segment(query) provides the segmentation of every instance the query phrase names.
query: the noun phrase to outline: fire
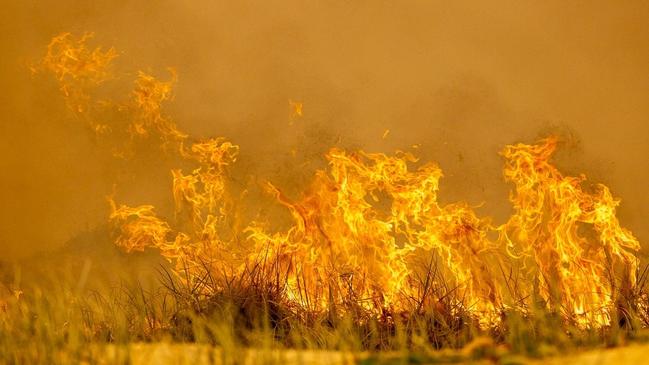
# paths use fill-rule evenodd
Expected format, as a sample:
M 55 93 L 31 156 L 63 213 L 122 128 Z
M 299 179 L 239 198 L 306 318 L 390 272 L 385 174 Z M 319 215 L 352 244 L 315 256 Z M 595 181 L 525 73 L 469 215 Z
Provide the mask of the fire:
M 47 52 L 42 61 L 32 67 L 32 73 L 48 72 L 54 75 L 68 106 L 80 119 L 84 120 L 95 133 L 115 142 L 111 149 L 116 157 L 128 157 L 132 155 L 136 141 L 145 138 L 159 138 L 163 145 L 183 152 L 183 142 L 188 136 L 179 131 L 173 122 L 162 114 L 162 106 L 173 98 L 173 88 L 176 81 L 176 72 L 172 68 L 168 70 L 171 76 L 168 81 L 161 81 L 151 75 L 140 71 L 134 83 L 134 87 L 128 100 L 119 102 L 103 99 L 97 94 L 97 88 L 114 78 L 111 70 L 113 61 L 118 57 L 114 47 L 104 51 L 100 46 L 90 50 L 85 44 L 93 37 L 92 33 L 85 34 L 77 40 L 69 33 L 64 33 L 53 38 L 47 48 Z
M 188 136 L 178 130 L 174 123 L 163 115 L 161 109 L 163 104 L 167 101 L 171 100 L 173 96 L 172 91 L 177 78 L 175 70 L 170 68 L 169 71 L 171 77 L 169 81 L 160 81 L 150 75 L 140 71 L 135 82 L 135 87 L 132 93 L 132 102 L 121 108 L 129 108 L 133 110 L 131 114 L 135 116 L 128 128 L 128 130 L 131 136 L 147 136 L 154 131 L 164 143 L 167 144 L 177 142 L 182 148 L 182 141 Z
M 256 207 L 241 207 L 235 203 L 247 190 L 234 193 L 229 168 L 235 163 L 240 147 L 220 137 L 192 142 L 163 111 L 163 104 L 172 99 L 176 74 L 172 71 L 170 81 L 161 81 L 140 72 L 129 101 L 119 103 L 102 101 L 101 105 L 112 105 L 129 119 L 105 128 L 129 141 L 157 136 L 163 146 L 169 146 L 195 167 L 189 172 L 178 169 L 171 171 L 175 212 L 173 219 L 160 218 L 151 204 L 134 207 L 116 204 L 111 197 L 110 220 L 119 233 L 116 244 L 129 252 L 155 248 L 174 265 L 177 276 L 189 282 L 202 282 L 207 274 L 243 275 L 252 267 L 261 267 L 265 275 L 276 278 L 286 298 L 294 305 L 310 311 L 358 307 L 375 314 L 401 312 L 413 307 L 436 308 L 435 304 L 452 293 L 454 308 L 471 313 L 485 327 L 498 322 L 504 308 L 521 304 L 507 298 L 508 279 L 498 275 L 515 266 L 526 268 L 525 295 L 544 299 L 546 307 L 583 326 L 601 326 L 610 323 L 615 301 L 622 291 L 632 289 L 636 283 L 638 240 L 627 230 L 621 227 L 614 210 L 619 203 L 605 186 L 584 187 L 585 177 L 565 177 L 549 162 L 558 142 L 553 137 L 532 145 L 520 144 L 505 147 L 501 155 L 505 158 L 504 177 L 515 186 L 510 198 L 515 213 L 503 225 L 494 225 L 489 217 L 480 217 L 468 203 L 439 204 L 438 197 L 442 170 L 434 163 L 422 163 L 412 154 L 399 151 L 391 155 L 333 148 L 324 156 L 329 166 L 316 172 L 309 187 L 295 199 L 286 195 L 280 186 L 267 182 L 262 188 L 284 208 L 291 225 L 283 230 L 275 220 L 245 219 L 242 210 L 254 211 Z M 106 69 L 116 51 L 86 50 L 87 35 L 75 42 L 66 33 L 53 39 L 42 65 L 55 75 L 68 102 L 77 107 L 88 83 L 98 84 L 106 79 Z M 422 258 L 439 263 L 432 281 L 444 280 L 449 289 L 447 293 L 427 292 L 416 278 L 422 274 Z M 290 102 L 296 116 L 302 116 L 302 103 Z M 217 283 L 205 288 L 207 295 L 220 289 Z M 88 108 L 74 107 L 73 111 L 87 115 Z M 82 97 L 83 104 L 92 104 L 92 98 Z
M 228 242 L 224 241 L 222 232 L 229 218 L 228 199 L 225 194 L 225 167 L 236 159 L 238 147 L 221 139 L 214 139 L 206 141 L 194 143 L 190 149 L 181 151 L 186 158 L 195 160 L 200 166 L 187 175 L 180 170 L 173 170 L 173 196 L 175 203 L 178 226 L 174 228 L 155 214 L 153 205 L 145 205 L 137 207 L 117 206 L 112 198 L 108 199 L 113 209 L 109 219 L 120 226 L 120 235 L 115 243 L 127 251 L 142 251 L 147 247 L 154 247 L 160 249 L 162 255 L 175 263 L 177 272 L 186 274 L 189 280 L 195 280 L 204 276 L 205 271 L 223 267 L 229 263 L 216 261 L 228 252 Z
M 47 53 L 39 65 L 32 67 L 32 72 L 36 73 L 41 70 L 45 70 L 51 72 L 59 83 L 60 89 L 70 108 L 80 113 L 88 110 L 90 99 L 89 90 L 108 80 L 112 77 L 109 67 L 111 63 L 117 56 L 117 52 L 112 48 L 105 51 L 100 47 L 91 50 L 86 47 L 87 41 L 94 37 L 92 33 L 85 34 L 77 40 L 69 33 L 62 33 L 52 39 L 47 48 Z
M 302 117 L 303 115 L 303 103 L 297 101 L 289 100 L 289 104 L 291 108 L 291 116 L 294 117 Z
M 502 153 L 506 160 L 504 171 L 505 178 L 516 186 L 510 198 L 514 208 L 514 213 L 507 223 L 500 227 L 501 237 L 508 249 L 519 252 L 514 256 L 522 256 L 534 278 L 539 284 L 539 295 L 552 307 L 557 308 L 584 325 L 591 323 L 605 324 L 610 321 L 610 312 L 615 296 L 616 282 L 608 276 L 620 272 L 622 279 L 621 288 L 630 288 L 636 285 L 637 258 L 631 253 L 640 249 L 639 241 L 627 230 L 621 227 L 614 211 L 619 202 L 615 200 L 606 186 L 597 184 L 594 192 L 586 192 L 582 186 L 586 179 L 584 175 L 577 177 L 564 177 L 549 161 L 557 145 L 557 138 L 549 138 L 536 145 L 520 144 L 506 147 Z
M 292 297 L 312 299 L 316 309 L 323 309 L 334 301 L 343 301 L 351 288 L 364 308 L 376 310 L 387 307 L 396 308 L 403 307 L 416 289 L 408 279 L 414 268 L 413 258 L 423 253 L 439 255 L 462 296 L 478 311 L 490 315 L 494 313 L 498 298 L 493 280 L 481 259 L 482 254 L 495 250 L 495 245 L 487 240 L 488 221 L 477 217 L 465 203 L 440 206 L 436 200 L 441 171 L 435 164 L 427 164 L 413 170 L 409 165 L 417 160 L 411 155 L 403 152 L 393 156 L 360 152 L 350 153 L 333 148 L 326 156 L 330 166 L 329 171 L 318 171 L 310 188 L 298 202 L 292 202 L 271 184 L 268 188 L 291 213 L 295 223 L 287 232 L 270 234 L 253 226 L 251 237 L 256 244 L 256 251 L 266 247 L 281 256 L 296 277 L 303 280 L 302 286 L 288 284 L 287 289 Z

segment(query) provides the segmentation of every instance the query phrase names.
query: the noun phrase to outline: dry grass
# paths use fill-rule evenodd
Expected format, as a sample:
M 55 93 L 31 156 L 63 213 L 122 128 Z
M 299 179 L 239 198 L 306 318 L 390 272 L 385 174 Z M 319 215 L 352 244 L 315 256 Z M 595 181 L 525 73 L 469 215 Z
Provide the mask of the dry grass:
M 514 355 L 537 357 L 568 353 L 582 348 L 614 346 L 646 340 L 649 315 L 647 308 L 647 268 L 641 272 L 638 286 L 626 296 L 620 295 L 618 317 L 609 328 L 580 329 L 559 313 L 547 310 L 544 302 L 535 307 L 502 308 L 502 323 L 489 329 L 481 329 L 476 318 L 463 308 L 471 308 L 444 279 L 433 259 L 425 271 L 413 278 L 420 287 L 418 297 L 411 297 L 409 309 L 397 312 L 386 309 L 379 314 L 363 309 L 351 286 L 346 301 L 321 312 L 307 311 L 287 299 L 282 288 L 285 278 L 272 263 L 260 263 L 236 276 L 206 271 L 205 277 L 192 284 L 161 266 L 158 285 L 147 287 L 137 282 L 123 282 L 116 286 L 100 288 L 84 288 L 79 282 L 79 275 L 65 274 L 49 270 L 50 280 L 15 292 L 10 282 L 5 292 L 0 317 L 0 359 L 6 364 L 40 363 L 94 363 L 106 358 L 106 350 L 113 354 L 110 363 L 132 363 L 133 352 L 142 359 L 142 352 L 132 350 L 138 344 L 181 343 L 194 345 L 179 348 L 190 350 L 194 346 L 219 349 L 218 356 L 207 356 L 211 363 L 243 363 L 242 353 L 270 354 L 268 363 L 280 362 L 276 351 L 296 350 L 314 354 L 355 354 L 350 359 L 366 363 L 397 363 L 454 362 L 475 359 L 502 361 Z M 513 298 L 517 298 L 515 277 L 508 273 Z

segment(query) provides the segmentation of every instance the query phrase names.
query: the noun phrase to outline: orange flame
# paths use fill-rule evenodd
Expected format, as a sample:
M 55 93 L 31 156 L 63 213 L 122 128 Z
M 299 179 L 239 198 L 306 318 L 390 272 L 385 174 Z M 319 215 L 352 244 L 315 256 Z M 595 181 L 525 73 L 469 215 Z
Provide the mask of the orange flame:
M 411 153 L 398 152 L 391 156 L 380 153 L 351 152 L 333 148 L 325 155 L 329 168 L 317 171 L 308 189 L 297 199 L 291 199 L 270 182 L 263 188 L 285 207 L 293 222 L 288 229 L 273 228 L 274 222 L 257 220 L 242 224 L 240 211 L 235 207 L 228 169 L 235 162 L 240 147 L 219 137 L 186 145 L 188 137 L 162 111 L 163 104 L 171 99 L 176 76 L 172 70 L 170 81 L 163 82 L 140 72 L 130 101 L 118 108 L 132 116 L 126 124 L 111 129 L 132 139 L 156 134 L 163 145 L 174 144 L 179 155 L 195 164 L 193 171 L 172 170 L 175 218 L 171 223 L 156 216 L 153 205 L 130 207 L 111 202 L 110 220 L 120 230 L 116 244 L 129 252 L 153 247 L 175 265 L 176 273 L 188 281 L 199 281 L 208 272 L 244 273 L 248 266 L 272 261 L 274 273 L 281 273 L 282 290 L 294 304 L 314 312 L 349 303 L 374 312 L 405 310 L 413 298 L 422 298 L 421 287 L 416 281 L 421 257 L 439 257 L 442 272 L 454 295 L 455 307 L 474 314 L 485 327 L 498 321 L 503 307 L 514 305 L 504 298 L 508 279 L 498 277 L 491 270 L 523 265 L 532 281 L 523 289 L 542 298 L 550 310 L 560 310 L 564 316 L 583 326 L 599 326 L 609 324 L 617 295 L 636 286 L 637 259 L 634 254 L 641 247 L 635 237 L 620 225 L 614 210 L 619 203 L 604 185 L 597 185 L 594 193 L 582 187 L 585 177 L 565 177 L 549 162 L 558 142 L 552 137 L 534 145 L 519 144 L 506 147 L 501 154 L 505 157 L 504 177 L 516 187 L 510 198 L 515 212 L 502 226 L 493 226 L 489 218 L 479 217 L 471 206 L 462 202 L 442 205 L 437 201 L 442 170 L 432 162 L 421 165 Z M 115 51 L 86 50 L 87 35 L 75 43 L 66 33 L 53 39 L 42 65 L 55 75 L 68 102 L 77 105 L 84 89 L 76 81 L 89 80 L 96 84 L 106 79 L 105 68 L 115 56 Z M 436 294 L 419 304 L 431 305 L 442 298 Z M 301 104 L 290 102 L 297 114 L 301 115 Z
M 632 252 L 640 249 L 639 242 L 629 231 L 621 227 L 615 215 L 615 207 L 620 203 L 614 199 L 606 186 L 598 184 L 594 193 L 587 193 L 581 186 L 586 177 L 565 177 L 548 162 L 556 147 L 557 138 L 549 138 L 536 145 L 520 144 L 506 147 L 502 153 L 506 160 L 504 171 L 505 178 L 514 183 L 515 189 L 510 198 L 514 208 L 514 213 L 507 223 L 500 228 L 503 240 L 510 250 L 520 249 L 520 255 L 532 258 L 533 264 L 532 272 L 540 287 L 540 295 L 549 305 L 560 309 L 583 325 L 591 323 L 605 324 L 610 321 L 610 311 L 613 303 L 615 282 L 608 278 L 609 274 L 621 270 L 623 287 L 633 287 L 636 283 L 635 275 L 638 263 Z

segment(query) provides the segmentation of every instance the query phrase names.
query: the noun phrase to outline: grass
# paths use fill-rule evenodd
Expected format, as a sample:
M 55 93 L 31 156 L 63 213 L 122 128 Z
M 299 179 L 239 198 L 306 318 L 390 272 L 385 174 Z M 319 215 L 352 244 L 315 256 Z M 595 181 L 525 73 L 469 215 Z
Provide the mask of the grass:
M 155 283 L 146 285 L 137 280 L 101 286 L 88 283 L 87 265 L 83 264 L 76 271 L 48 268 L 43 270 L 47 275 L 19 287 L 20 271 L 4 275 L 5 280 L 14 276 L 3 296 L 0 317 L 0 363 L 12 364 L 140 363 L 153 356 L 163 356 L 169 363 L 180 363 L 180 354 L 187 361 L 220 364 L 257 363 L 286 363 L 288 356 L 296 363 L 345 363 L 384 364 L 457 362 L 479 360 L 505 363 L 520 356 L 541 358 L 593 347 L 610 347 L 647 340 L 647 268 L 642 272 L 636 289 L 620 300 L 618 316 L 609 327 L 590 329 L 579 328 L 556 312 L 548 311 L 542 302 L 533 308 L 503 309 L 501 322 L 493 328 L 482 329 L 456 295 L 432 265 L 418 280 L 422 286 L 420 297 L 412 299 L 412 306 L 406 311 L 374 313 L 364 309 L 352 300 L 331 307 L 326 311 L 306 311 L 287 300 L 282 290 L 282 275 L 270 275 L 273 265 L 256 265 L 235 277 L 208 271 L 202 280 L 190 284 L 161 265 Z M 440 299 L 433 306 L 427 297 Z M 353 288 L 349 288 L 349 298 L 354 298 Z
M 325 296 L 326 308 L 316 305 L 323 298 L 311 298 L 307 290 L 299 290 L 301 307 L 284 292 L 290 258 L 282 264 L 261 259 L 236 275 L 216 271 L 209 264 L 190 273 L 172 272 L 163 264 L 153 285 L 131 276 L 122 281 L 115 279 L 122 274 L 122 260 L 103 285 L 89 283 L 91 264 L 73 250 L 72 260 L 78 260 L 78 267 L 70 273 L 54 268 L 61 264 L 53 260 L 36 279 L 21 280 L 20 269 L 4 276 L 8 286 L 0 307 L 0 358 L 5 364 L 136 363 L 179 352 L 190 357 L 189 363 L 275 363 L 298 362 L 387 364 L 479 361 L 510 363 L 513 356 L 540 357 L 566 353 L 580 348 L 617 346 L 632 341 L 644 341 L 649 320 L 647 269 L 640 273 L 639 285 L 631 288 L 615 275 L 613 250 L 607 249 L 610 287 L 614 288 L 611 326 L 584 329 L 561 304 L 560 285 L 550 285 L 545 296 L 522 274 L 500 271 L 499 280 L 506 284 L 506 298 L 488 298 L 491 304 L 499 306 L 499 322 L 486 328 L 456 282 L 448 280 L 434 258 L 408 278 L 414 290 L 404 295 L 398 309 L 383 305 L 383 297 L 364 298 L 360 293 L 376 292 L 354 288 L 350 273 L 328 275 L 318 287 Z M 130 143 L 151 132 L 164 141 L 165 148 L 178 144 L 180 155 L 201 167 L 186 177 L 200 181 L 204 188 L 197 193 L 193 184 L 181 193 L 193 197 L 198 193 L 206 202 L 221 201 L 220 183 L 228 182 L 239 192 L 238 177 L 246 166 L 228 176 L 223 167 L 234 161 L 239 147 L 220 139 L 183 145 L 191 141 L 162 111 L 163 104 L 170 99 L 175 73 L 170 81 L 160 81 L 140 72 L 130 101 L 100 102 L 91 99 L 96 88 L 108 79 L 107 68 L 117 52 L 85 47 L 88 34 L 75 41 L 69 33 L 55 37 L 38 69 L 54 74 L 71 110 L 95 132 L 107 132 L 106 143 L 120 142 L 105 150 L 123 155 L 140 154 L 157 143 L 140 146 Z M 547 162 L 558 141 L 551 138 L 536 146 L 516 145 L 505 147 L 505 176 L 516 185 L 518 217 L 525 220 L 527 206 L 548 197 L 568 206 L 592 205 L 592 198 L 614 211 L 615 205 L 607 190 L 597 197 L 576 187 Z M 379 154 L 350 155 L 332 150 L 328 157 L 333 173 L 363 184 L 362 195 L 349 189 L 342 205 L 350 204 L 367 194 L 383 193 L 395 200 L 403 193 L 425 192 L 436 198 L 436 185 L 442 171 L 427 168 L 387 179 L 390 184 L 378 184 L 355 170 L 381 173 L 406 164 L 409 158 Z M 472 237 L 484 224 L 471 213 L 467 216 L 463 205 L 453 204 L 441 208 L 466 219 L 444 234 Z M 196 210 L 210 213 L 211 218 L 202 217 L 189 232 L 197 242 L 219 227 L 213 223 L 205 228 L 217 210 L 209 204 L 193 203 Z M 145 229 L 152 221 L 156 245 L 167 245 L 168 225 L 153 215 L 142 214 Z M 471 256 L 472 273 L 479 279 L 489 266 L 470 244 L 457 255 Z M 551 276 L 560 263 L 555 256 L 572 251 L 550 250 L 543 275 Z M 584 260 L 572 264 L 590 265 L 601 257 L 585 250 Z M 623 231 L 615 237 L 633 249 L 635 239 Z M 577 224 L 571 210 L 561 215 L 561 223 Z M 335 179 L 324 179 L 322 188 L 340 187 Z M 377 211 L 394 214 L 395 205 L 378 207 Z M 307 278 L 297 276 L 298 286 L 310 287 Z M 489 289 L 492 277 L 475 282 Z M 629 264 L 627 255 L 618 254 L 617 262 Z M 427 199 L 411 199 L 408 203 L 431 204 Z M 527 227 L 514 226 L 514 231 L 527 234 Z M 136 235 L 136 250 L 146 241 Z M 547 185 L 543 194 L 537 194 L 539 184 Z M 523 168 L 543 162 L 541 169 Z M 325 198 L 315 211 L 327 205 Z M 595 235 L 595 231 L 584 229 L 586 234 Z M 103 256 L 96 257 L 106 267 Z M 164 360 L 178 364 L 180 359 Z M 557 283 L 545 277 L 545 283 Z M 404 190 L 401 184 L 413 185 Z

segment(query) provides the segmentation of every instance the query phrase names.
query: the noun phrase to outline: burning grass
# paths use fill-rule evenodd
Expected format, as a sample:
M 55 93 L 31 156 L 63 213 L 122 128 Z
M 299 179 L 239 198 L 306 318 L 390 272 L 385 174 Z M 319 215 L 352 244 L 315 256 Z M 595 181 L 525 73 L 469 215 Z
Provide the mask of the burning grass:
M 413 299 L 411 307 L 397 311 L 385 311 L 378 315 L 373 311 L 353 304 L 328 308 L 325 312 L 306 311 L 291 300 L 282 289 L 284 280 L 281 276 L 268 277 L 269 267 L 252 267 L 237 276 L 207 275 L 201 283 L 190 286 L 170 268 L 160 267 L 161 287 L 145 288 L 136 282 L 125 282 L 115 287 L 80 287 L 79 273 L 47 268 L 48 280 L 44 279 L 34 286 L 22 286 L 24 294 L 16 290 L 4 297 L 0 326 L 0 357 L 6 363 L 130 363 L 138 359 L 145 360 L 137 353 L 143 344 L 194 344 L 176 349 L 190 354 L 201 346 L 219 349 L 218 353 L 208 356 L 204 363 L 244 363 L 242 355 L 254 350 L 260 363 L 280 363 L 294 350 L 325 356 L 321 351 L 331 351 L 351 359 L 339 363 L 390 363 L 463 362 L 477 359 L 507 362 L 519 355 L 538 357 L 562 354 L 589 347 L 615 346 L 631 342 L 647 341 L 647 310 L 620 312 L 619 320 L 598 328 L 582 328 L 540 302 L 534 307 L 503 311 L 498 324 L 486 329 L 481 327 L 479 319 L 462 305 L 457 293 L 442 277 L 432 279 L 440 273 L 432 262 L 426 275 L 421 278 L 422 296 Z M 638 297 L 626 298 L 634 303 L 646 303 L 645 275 L 641 275 Z M 435 307 L 426 307 L 424 295 L 435 295 L 441 298 Z M 425 288 L 433 281 L 448 284 Z
M 127 206 L 109 198 L 116 245 L 128 253 L 155 249 L 167 262 L 160 270 L 162 286 L 153 292 L 136 286 L 92 294 L 62 287 L 54 297 L 35 290 L 24 298 L 16 297 L 3 305 L 3 334 L 2 352 L 19 363 L 25 355 L 9 355 L 12 347 L 32 346 L 35 352 L 49 354 L 45 362 L 92 356 L 84 344 L 101 342 L 127 344 L 133 341 L 175 341 L 215 344 L 233 354 L 240 348 L 321 349 L 343 351 L 396 351 L 431 355 L 442 348 L 470 348 L 470 355 L 497 359 L 509 352 L 541 355 L 582 345 L 611 344 L 640 337 L 649 320 L 646 289 L 647 271 L 639 272 L 639 241 L 618 222 L 615 212 L 618 203 L 606 186 L 589 184 L 584 176 L 564 176 L 550 161 L 559 141 L 552 136 L 535 144 L 516 144 L 503 148 L 504 176 L 514 187 L 510 197 L 514 212 L 507 222 L 496 224 L 464 202 L 441 204 L 438 199 L 442 170 L 435 163 L 422 163 L 411 153 L 399 151 L 392 155 L 332 148 L 324 157 L 329 167 L 317 171 L 310 185 L 297 197 L 290 197 L 272 182 L 241 186 L 232 177 L 240 147 L 224 138 L 194 139 L 180 130 L 163 111 L 163 104 L 172 99 L 176 73 L 166 82 L 140 72 L 128 101 L 98 99 L 96 89 L 112 77 L 109 71 L 115 50 L 87 49 L 88 35 L 76 41 L 70 34 L 54 37 L 42 62 L 33 69 L 53 73 L 71 110 L 100 137 L 113 142 L 109 147 L 117 159 L 135 155 L 140 144 L 155 144 L 181 159 L 185 168 L 172 169 L 174 212 L 167 217 L 158 214 L 154 205 Z M 263 190 L 284 213 L 266 220 L 246 198 L 253 190 Z

